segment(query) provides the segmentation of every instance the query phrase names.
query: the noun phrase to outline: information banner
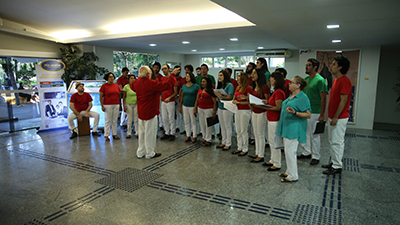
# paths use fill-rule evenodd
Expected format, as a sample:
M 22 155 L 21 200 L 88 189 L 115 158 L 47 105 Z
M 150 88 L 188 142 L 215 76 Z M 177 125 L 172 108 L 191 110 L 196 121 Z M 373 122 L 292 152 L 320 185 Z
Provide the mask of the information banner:
M 36 71 L 40 101 L 41 117 L 41 122 L 40 131 L 48 130 L 53 129 L 64 128 L 68 126 L 67 118 L 68 116 L 68 112 L 66 98 L 66 86 L 61 77 L 64 72 L 65 64 L 58 60 L 54 60 L 50 59 L 42 62 L 36 66 Z

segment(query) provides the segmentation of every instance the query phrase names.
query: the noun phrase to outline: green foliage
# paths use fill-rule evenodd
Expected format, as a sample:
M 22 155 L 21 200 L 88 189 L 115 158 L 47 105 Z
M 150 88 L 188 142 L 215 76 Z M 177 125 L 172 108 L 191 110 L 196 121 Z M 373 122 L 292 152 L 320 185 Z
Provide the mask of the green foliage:
M 137 53 L 130 52 L 114 51 L 113 55 L 114 67 L 114 73 L 117 77 L 120 76 L 122 68 L 127 67 L 130 71 L 130 73 L 134 73 L 142 66 L 146 66 L 144 65 L 151 67 L 154 62 L 158 61 L 158 55 Z
M 35 67 L 38 63 L 37 62 L 31 63 L 21 63 L 16 61 L 18 60 L 14 60 L 14 64 L 17 65 L 18 65 L 19 69 L 18 70 L 14 70 L 16 75 L 16 80 L 18 81 L 16 82 L 21 81 L 26 84 L 26 85 L 31 86 L 32 83 L 31 79 L 35 77 L 36 77 L 35 68 Z
M 62 76 L 62 80 L 69 86 L 72 80 L 95 80 L 98 75 L 103 75 L 109 72 L 106 68 L 100 67 L 95 64 L 100 59 L 92 52 L 83 52 L 81 55 L 79 50 L 76 46 L 70 45 L 66 45 L 60 49 L 62 53 L 62 60 L 66 66 L 64 70 L 64 74 Z

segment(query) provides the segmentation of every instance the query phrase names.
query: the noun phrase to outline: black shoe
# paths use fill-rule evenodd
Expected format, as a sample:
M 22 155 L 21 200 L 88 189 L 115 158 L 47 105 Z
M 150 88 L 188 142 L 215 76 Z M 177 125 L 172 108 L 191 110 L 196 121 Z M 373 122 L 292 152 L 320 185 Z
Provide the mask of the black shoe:
M 265 148 L 270 148 L 270 145 L 267 143 L 265 146 Z
M 215 135 L 212 135 L 212 139 L 216 138 L 215 137 Z
M 239 154 L 237 155 L 241 157 L 247 155 L 249 153 L 247 152 L 243 152 L 243 151 Z
M 95 136 L 100 137 L 102 135 L 100 133 L 96 132 L 92 132 L 92 136 Z
M 155 153 L 156 154 L 152 157 L 148 159 L 155 158 L 161 156 L 161 153 Z
M 263 166 L 269 167 L 273 166 L 273 164 L 268 162 L 266 162 L 261 165 Z
M 306 156 L 307 155 L 300 154 L 302 155 L 297 156 L 297 159 L 300 159 L 311 158 L 311 154 Z
M 320 166 L 323 168 L 327 168 L 328 169 L 332 167 L 333 163 L 329 163 L 331 164 L 327 164 Z
M 264 158 L 261 158 L 261 159 L 257 161 L 254 159 L 249 162 L 253 163 L 257 163 L 264 162 Z
M 165 140 L 170 138 L 170 136 L 165 134 L 159 139 L 164 140 Z
M 77 137 L 77 133 L 76 132 L 72 132 L 72 135 L 71 133 L 70 139 L 73 139 Z
M 327 169 L 329 170 L 323 171 L 323 174 L 332 175 L 337 173 L 341 173 L 342 171 L 342 169 L 341 168 L 337 169 L 334 169 L 332 166 L 331 168 Z
M 319 160 L 316 159 L 312 159 L 310 163 L 310 165 L 315 165 L 319 163 Z
M 221 144 L 216 147 L 217 148 L 224 148 L 226 146 L 223 144 Z
M 218 139 L 222 139 L 222 135 L 219 133 L 217 136 Z
M 180 129 L 178 128 L 176 128 L 176 133 L 179 133 L 180 131 Z
M 159 127 L 160 129 L 160 131 L 164 131 L 164 128 L 163 127 Z
M 282 168 L 272 168 L 270 167 L 266 170 L 271 171 L 277 171 L 281 169 Z
M 186 133 L 187 132 L 183 131 L 179 134 L 183 134 L 186 135 Z
M 253 139 L 251 139 L 249 143 L 251 145 L 255 145 L 255 140 Z
M 235 155 L 241 153 L 241 151 L 239 150 L 235 150 L 237 151 L 234 151 L 231 153 Z
M 169 137 L 169 141 L 174 141 L 176 137 L 174 136 L 176 135 L 170 135 Z

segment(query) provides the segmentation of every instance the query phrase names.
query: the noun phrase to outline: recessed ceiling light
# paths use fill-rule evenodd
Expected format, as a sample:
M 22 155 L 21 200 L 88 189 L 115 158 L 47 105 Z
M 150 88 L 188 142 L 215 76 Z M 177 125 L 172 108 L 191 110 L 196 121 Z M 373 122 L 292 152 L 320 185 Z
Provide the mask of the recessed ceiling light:
M 342 53 L 342 51 L 336 51 L 336 53 Z
M 230 38 L 231 41 L 238 41 L 238 38 Z
M 182 41 L 182 44 L 190 44 L 190 42 L 188 41 Z
M 327 28 L 330 29 L 335 29 L 340 27 L 340 25 L 327 25 Z
M 340 40 L 332 40 L 332 43 L 340 43 L 342 41 Z
M 158 45 L 156 44 L 152 43 L 154 44 L 150 44 L 148 45 L 153 47 Z
M 264 49 L 264 47 L 258 47 L 258 49 Z
M 195 49 L 190 50 L 193 52 L 197 52 L 197 50 Z
M 220 51 L 224 51 L 226 49 L 224 48 L 219 48 Z

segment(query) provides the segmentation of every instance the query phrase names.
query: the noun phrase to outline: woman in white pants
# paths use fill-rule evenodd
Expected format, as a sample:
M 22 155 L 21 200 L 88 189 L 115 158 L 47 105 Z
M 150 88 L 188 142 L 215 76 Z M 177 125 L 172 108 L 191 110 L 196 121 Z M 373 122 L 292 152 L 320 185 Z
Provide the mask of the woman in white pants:
M 186 84 L 182 86 L 179 96 L 180 96 L 179 106 L 179 111 L 183 116 L 185 128 L 186 136 L 185 142 L 190 142 L 190 135 L 192 132 L 192 138 L 191 143 L 195 143 L 197 140 L 197 124 L 195 116 L 193 112 L 196 101 L 197 95 L 201 87 L 196 83 L 196 80 L 192 72 L 187 72 L 185 78 Z
M 232 152 L 232 154 L 238 154 L 238 156 L 244 156 L 248 154 L 248 127 L 251 115 L 251 112 L 248 99 L 248 96 L 251 91 L 251 87 L 249 86 L 248 75 L 242 71 L 240 74 L 240 81 L 238 86 L 235 92 L 233 103 L 237 104 L 238 110 L 235 114 L 235 124 L 237 136 L 237 150 Z
M 281 112 L 282 103 L 286 98 L 285 93 L 285 82 L 283 74 L 279 72 L 272 72 L 270 80 L 271 84 L 274 88 L 274 92 L 268 101 L 268 105 L 272 106 L 271 108 L 267 108 L 268 130 L 268 136 L 271 153 L 271 157 L 270 161 L 263 164 L 265 166 L 269 167 L 267 171 L 275 171 L 280 170 L 281 166 L 281 149 L 276 149 L 276 146 L 274 142 L 274 137 L 276 133 Z
M 252 109 L 252 113 L 251 120 L 254 136 L 255 142 L 255 155 L 250 156 L 248 157 L 253 158 L 252 163 L 258 163 L 264 161 L 265 149 L 265 131 L 267 118 L 266 115 L 266 108 L 262 106 L 258 105 L 251 104 Z M 269 99 L 270 93 L 270 88 L 267 86 L 265 72 L 263 69 L 254 69 L 251 75 L 252 81 L 252 90 L 251 94 L 256 97 L 261 99 L 265 99 L 265 100 Z
M 100 95 L 100 101 L 102 109 L 105 113 L 105 128 L 104 126 L 105 134 L 105 139 L 107 142 L 111 140 L 109 138 L 110 134 L 110 130 L 112 126 L 112 135 L 114 140 L 118 140 L 120 139 L 117 135 L 117 123 L 119 111 L 120 98 L 119 95 L 120 89 L 118 85 L 114 83 L 115 77 L 113 73 L 108 73 L 103 77 L 107 82 L 101 86 L 100 91 L 99 89 Z
M 227 95 L 222 95 L 221 93 L 214 91 L 214 94 L 219 97 L 218 102 L 218 115 L 221 131 L 222 140 L 221 144 L 216 147 L 221 148 L 225 151 L 230 149 L 231 145 L 232 133 L 232 127 L 233 113 L 223 107 L 223 101 L 231 101 L 233 97 L 234 93 L 234 87 L 231 82 L 229 74 L 224 70 L 219 72 L 217 89 L 223 89 Z
M 126 112 L 128 118 L 127 125 L 127 134 L 126 138 L 131 138 L 132 130 L 132 120 L 134 120 L 135 131 L 135 135 L 137 136 L 139 128 L 138 121 L 137 102 L 137 98 L 136 93 L 132 90 L 130 86 L 135 80 L 135 76 L 133 75 L 129 75 L 129 84 L 126 84 L 123 89 L 124 92 L 123 95 L 124 112 Z
M 216 112 L 217 106 L 216 101 L 216 97 L 213 91 L 211 79 L 207 77 L 203 77 L 201 81 L 201 88 L 198 93 L 194 108 L 194 115 L 199 114 L 199 121 L 204 141 L 200 144 L 204 147 L 211 146 L 211 138 L 212 130 L 213 126 L 207 126 L 207 118 L 211 117 L 216 118 Z
M 286 172 L 278 175 L 282 177 L 281 182 L 294 182 L 298 180 L 297 159 L 296 154 L 299 143 L 306 143 L 307 119 L 311 118 L 311 107 L 310 102 L 306 94 L 302 90 L 307 86 L 307 82 L 300 76 L 295 76 L 289 85 L 289 88 L 292 93 L 290 97 L 285 100 L 282 104 L 282 108 L 277 130 L 276 135 L 280 136 L 283 138 L 287 168 Z

